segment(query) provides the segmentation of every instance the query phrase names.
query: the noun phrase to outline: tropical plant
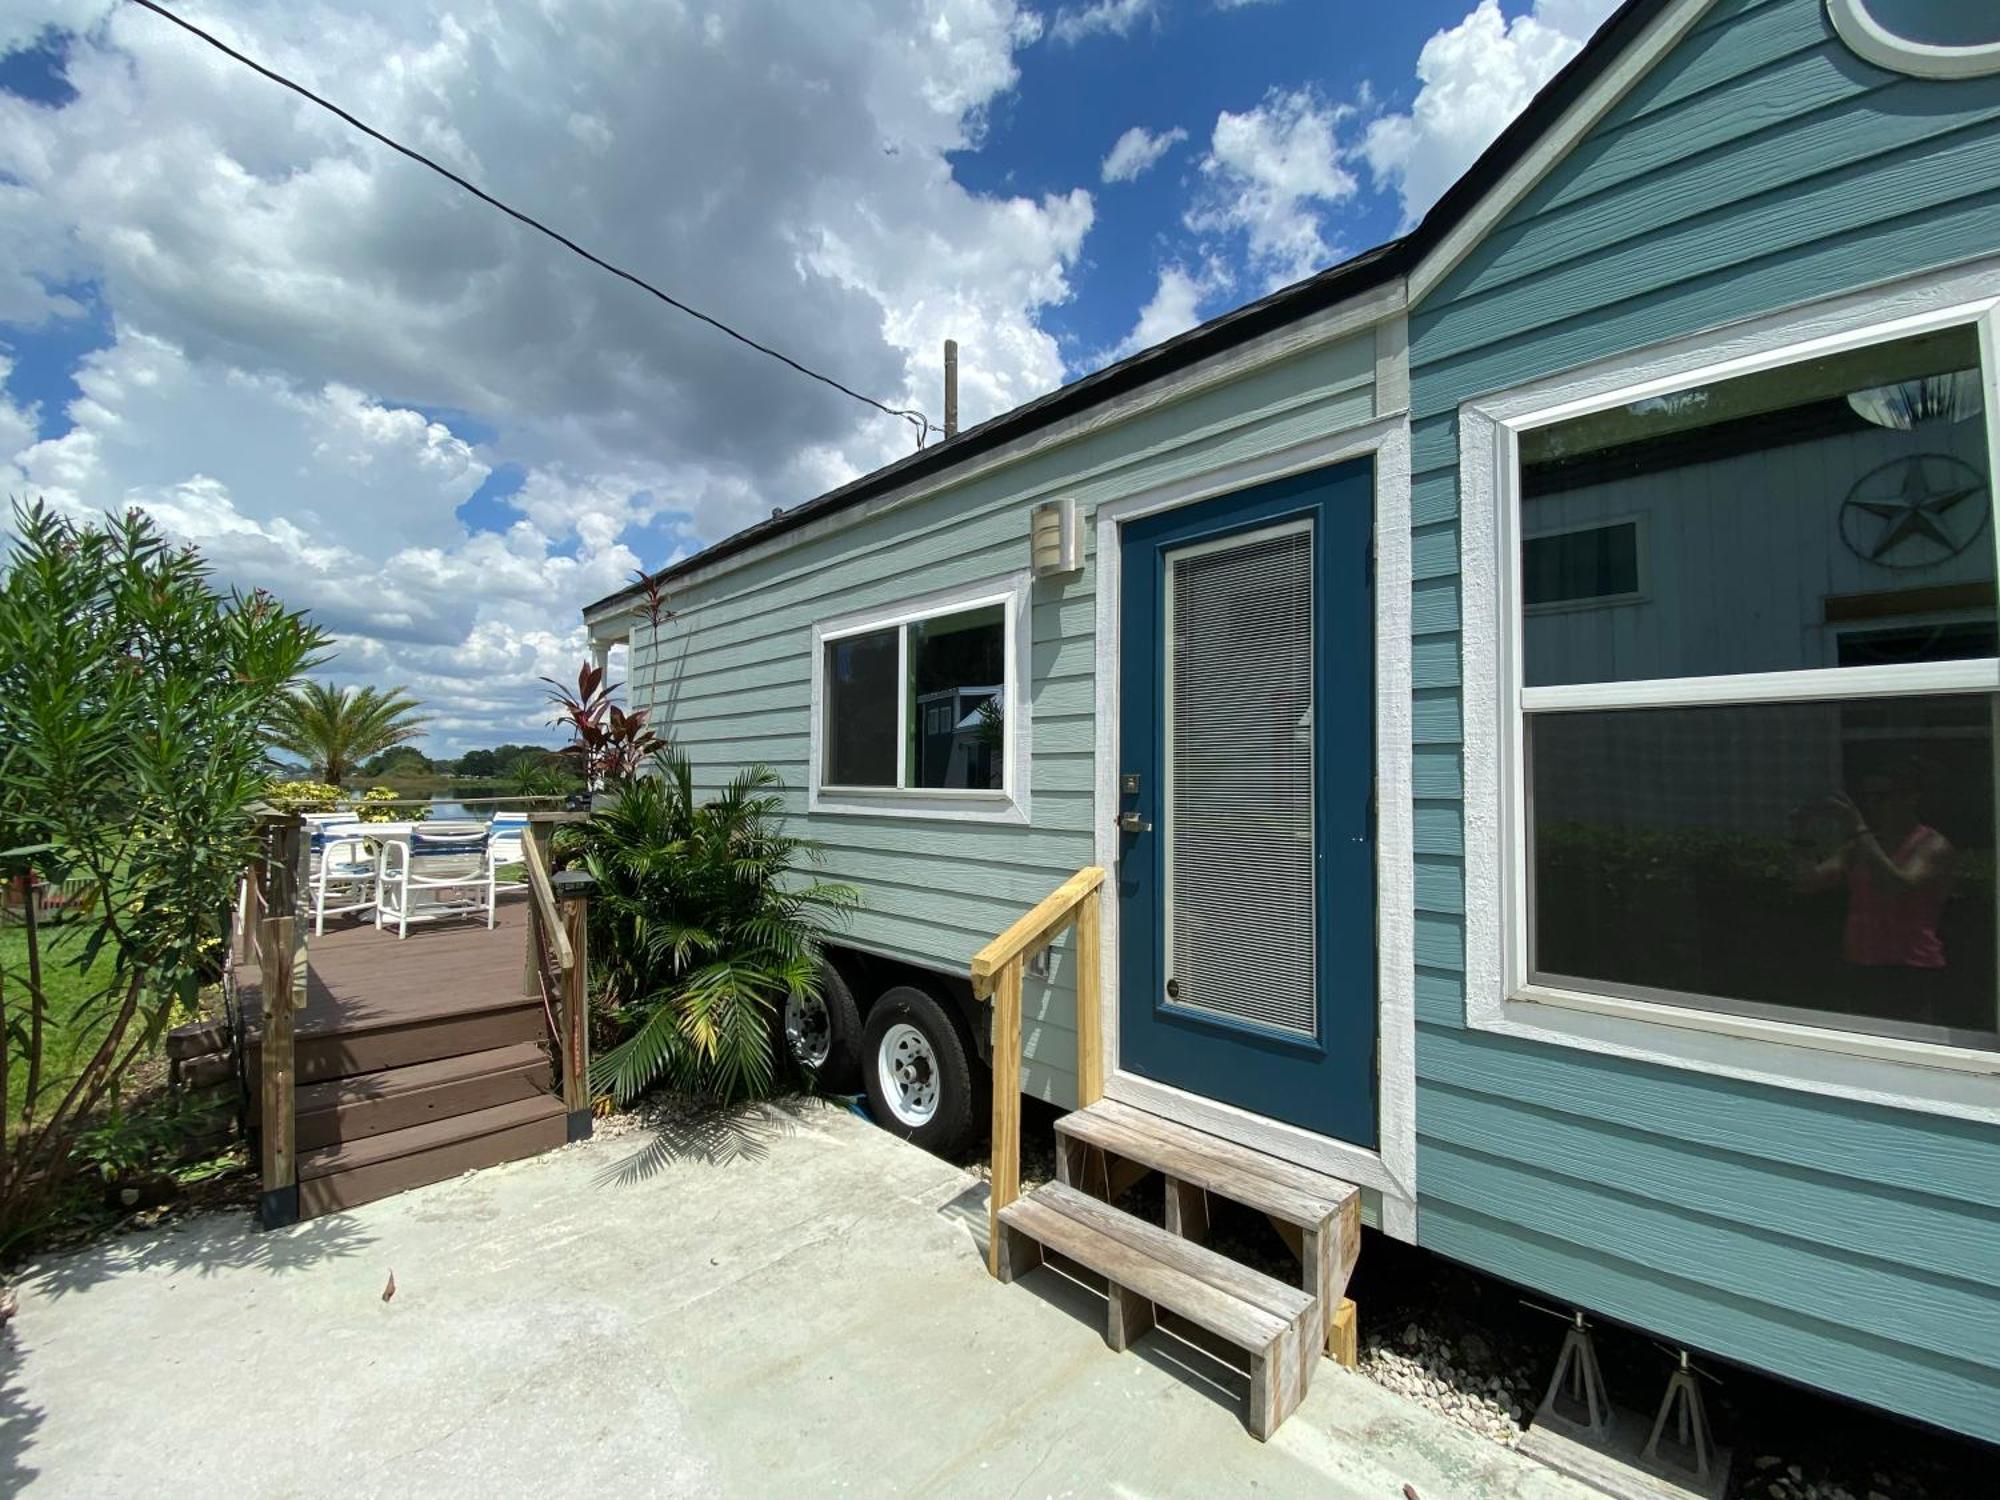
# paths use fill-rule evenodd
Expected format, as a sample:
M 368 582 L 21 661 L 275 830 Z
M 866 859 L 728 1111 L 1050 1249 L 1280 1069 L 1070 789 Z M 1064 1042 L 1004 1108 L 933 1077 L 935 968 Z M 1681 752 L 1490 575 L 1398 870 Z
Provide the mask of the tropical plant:
M 427 722 L 416 699 L 402 689 L 335 687 L 313 680 L 284 695 L 270 738 L 274 747 L 306 760 L 319 780 L 340 786 L 367 758 L 414 738 Z
M 620 684 L 607 682 L 605 668 L 585 663 L 580 669 L 574 691 L 553 679 L 543 678 L 550 686 L 549 698 L 558 707 L 554 725 L 569 729 L 572 742 L 562 751 L 589 790 L 619 785 L 633 778 L 647 761 L 667 749 L 667 742 L 649 727 L 645 709 L 627 711 L 612 700 Z
M 0 876 L 46 879 L 83 892 L 59 930 L 39 928 L 29 907 L 24 960 L 0 965 L 0 1114 L 8 1123 L 0 1153 L 0 1250 L 32 1230 L 65 1189 L 82 1136 L 100 1110 L 115 1105 L 128 1070 L 218 970 L 233 887 L 254 849 L 250 809 L 267 790 L 263 740 L 288 685 L 315 664 L 325 636 L 265 593 L 218 594 L 197 552 L 175 548 L 141 512 L 86 525 L 59 517 L 43 505 L 17 506 L 0 586 Z
M 859 901 L 852 888 L 806 877 L 801 866 L 818 862 L 818 846 L 783 832 L 779 777 L 767 767 L 745 769 L 712 802 L 697 802 L 688 761 L 666 754 L 658 760 L 658 774 L 633 778 L 613 805 L 598 811 L 583 831 L 584 864 L 596 881 L 591 908 L 591 950 L 600 1002 L 626 1035 L 601 1055 L 592 1074 L 595 1087 L 623 1103 L 659 1081 L 685 1092 L 727 1100 L 766 1094 L 777 1080 L 773 1017 L 784 998 L 817 995 L 821 981 L 819 942 L 827 924 L 843 919 Z
M 310 780 L 289 780 L 269 783 L 264 789 L 263 800 L 280 812 L 331 812 L 336 810 L 344 794 L 338 786 Z
M 513 795 L 524 797 L 555 798 L 564 797 L 583 790 L 583 784 L 574 771 L 572 758 L 558 752 L 538 752 L 534 758 L 523 757 L 512 762 L 508 776 L 508 782 Z

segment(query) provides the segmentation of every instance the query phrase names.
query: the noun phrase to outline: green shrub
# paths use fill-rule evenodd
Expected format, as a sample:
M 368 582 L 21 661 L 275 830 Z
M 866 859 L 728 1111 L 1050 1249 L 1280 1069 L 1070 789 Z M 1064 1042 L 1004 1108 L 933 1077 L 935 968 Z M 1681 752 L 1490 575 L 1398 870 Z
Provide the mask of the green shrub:
M 429 805 L 404 806 L 382 805 L 404 799 L 396 789 L 386 786 L 375 786 L 367 789 L 355 803 L 354 810 L 359 822 L 423 821 L 430 816 Z
M 337 809 L 344 795 L 340 788 L 329 784 L 308 780 L 291 780 L 270 783 L 264 789 L 262 799 L 281 812 L 333 812 Z
M 591 906 L 591 952 L 599 997 L 624 1036 L 598 1059 L 593 1084 L 623 1103 L 659 1081 L 685 1092 L 729 1101 L 768 1093 L 776 1082 L 775 1012 L 785 997 L 817 994 L 820 982 L 819 943 L 826 924 L 844 918 L 859 901 L 852 888 L 806 878 L 800 868 L 819 859 L 818 846 L 783 832 L 779 779 L 768 767 L 748 768 L 711 802 L 697 803 L 687 760 L 669 754 L 656 761 L 657 774 L 635 777 L 583 830 L 584 863 L 597 882 Z
M 221 951 L 234 888 L 255 847 L 250 810 L 268 789 L 263 739 L 288 684 L 315 663 L 324 634 L 266 594 L 218 594 L 198 553 L 173 544 L 138 510 L 94 524 L 70 521 L 39 505 L 18 506 L 0 580 L 0 879 L 36 874 L 82 896 L 69 904 L 61 935 L 28 923 L 23 960 L 0 975 L 5 998 L 1 1108 L 8 1127 L 0 1152 L 0 1251 L 17 1243 L 44 1221 L 77 1168 L 80 1138 L 172 1020 L 194 1002 Z

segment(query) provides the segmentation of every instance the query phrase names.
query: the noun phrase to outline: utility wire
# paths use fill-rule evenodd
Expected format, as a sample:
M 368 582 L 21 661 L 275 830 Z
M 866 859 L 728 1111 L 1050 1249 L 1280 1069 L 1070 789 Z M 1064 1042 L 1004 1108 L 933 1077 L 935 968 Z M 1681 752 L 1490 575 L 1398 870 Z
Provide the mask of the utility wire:
M 883 413 L 909 422 L 917 431 L 919 449 L 926 444 L 934 425 L 921 410 L 893 408 L 813 369 L 667 293 L 641 277 L 606 260 L 536 218 L 509 205 L 433 159 L 391 137 L 299 83 L 248 56 L 153 0 L 130 0 L 137 5 L 162 17 L 225 55 L 332 114 L 369 137 L 438 174 L 481 201 L 552 240 L 588 262 L 637 287 L 670 306 L 802 374 Z

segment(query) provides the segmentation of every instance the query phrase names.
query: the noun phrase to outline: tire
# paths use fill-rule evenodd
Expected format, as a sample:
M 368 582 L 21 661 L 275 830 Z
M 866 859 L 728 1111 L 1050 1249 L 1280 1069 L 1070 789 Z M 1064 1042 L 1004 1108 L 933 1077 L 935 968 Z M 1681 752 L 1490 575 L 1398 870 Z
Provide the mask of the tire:
M 975 1079 L 964 1038 L 944 1005 L 926 991 L 910 986 L 897 986 L 884 993 L 870 1009 L 863 1032 L 861 1070 L 872 1117 L 879 1126 L 934 1153 L 951 1156 L 970 1140 L 975 1118 Z
M 818 1000 L 801 1003 L 788 997 L 781 1008 L 780 1036 L 791 1057 L 822 1093 L 852 1094 L 859 1090 L 862 1028 L 858 1007 L 848 984 L 832 963 L 821 963 L 822 993 Z

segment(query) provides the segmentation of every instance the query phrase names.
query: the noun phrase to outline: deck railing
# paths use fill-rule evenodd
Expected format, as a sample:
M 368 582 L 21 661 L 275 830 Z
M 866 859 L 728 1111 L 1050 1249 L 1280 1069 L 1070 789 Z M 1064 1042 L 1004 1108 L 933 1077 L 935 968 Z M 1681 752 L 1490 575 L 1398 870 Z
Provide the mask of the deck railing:
M 256 961 L 261 1021 L 257 1076 L 247 1081 L 257 1092 L 259 1120 L 260 1220 L 269 1228 L 293 1222 L 298 1218 L 295 1102 L 294 1017 L 307 1003 L 309 925 L 300 919 L 300 895 L 309 885 L 310 844 L 298 814 L 267 811 L 257 817 L 255 851 L 241 883 L 237 930 L 240 957 Z
M 1020 1095 L 1022 991 L 1025 966 L 1071 926 L 1075 925 L 1077 1108 L 1085 1108 L 1103 1096 L 1103 1071 L 1099 1023 L 1100 895 L 1106 871 L 1095 866 L 1082 869 L 987 945 L 971 961 L 970 972 L 975 995 L 992 999 L 992 1110 L 989 1209 L 989 1270 L 999 1275 L 999 1212 L 1017 1199 L 1020 1191 Z
M 590 1046 L 587 1007 L 588 983 L 588 913 L 590 878 L 578 870 L 551 875 L 542 839 L 560 823 L 586 820 L 586 814 L 532 813 L 521 843 L 529 896 L 526 978 L 529 994 L 540 993 L 549 1008 L 552 1030 L 560 1060 L 561 1088 L 570 1140 L 586 1139 L 591 1133 L 592 1105 L 589 1082 Z

